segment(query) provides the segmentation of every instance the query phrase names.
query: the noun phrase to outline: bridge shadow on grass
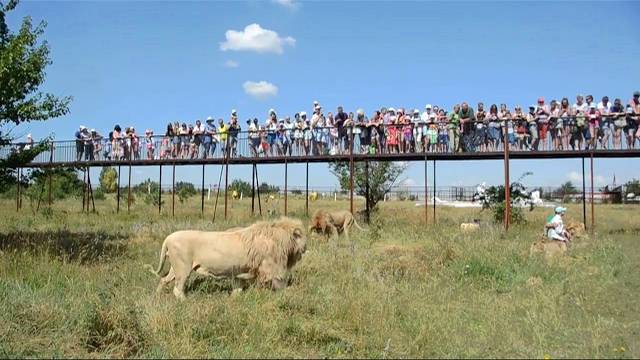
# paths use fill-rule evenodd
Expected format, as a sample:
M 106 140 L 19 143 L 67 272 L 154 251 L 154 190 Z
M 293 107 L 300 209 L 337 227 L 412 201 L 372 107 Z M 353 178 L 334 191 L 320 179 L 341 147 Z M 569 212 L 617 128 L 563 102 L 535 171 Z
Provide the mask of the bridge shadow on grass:
M 104 262 L 123 256 L 127 250 L 127 242 L 128 236 L 123 234 L 111 234 L 104 232 L 73 232 L 66 230 L 56 231 L 26 231 L 0 232 L 0 251 L 7 252 L 20 252 L 36 254 L 41 253 L 47 253 L 61 260 L 78 262 L 82 264 L 88 264 Z

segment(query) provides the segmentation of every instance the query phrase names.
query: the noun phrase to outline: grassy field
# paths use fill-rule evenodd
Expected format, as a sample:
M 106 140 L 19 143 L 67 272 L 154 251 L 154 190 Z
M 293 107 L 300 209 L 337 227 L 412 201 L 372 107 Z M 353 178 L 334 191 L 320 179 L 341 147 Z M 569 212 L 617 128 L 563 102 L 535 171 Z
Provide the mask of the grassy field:
M 0 357 L 391 357 L 567 357 L 640 358 L 640 220 L 637 206 L 597 205 L 597 236 L 578 239 L 565 257 L 548 263 L 539 256 L 529 257 L 529 246 L 541 235 L 541 226 L 549 208 L 525 213 L 529 223 L 514 227 L 506 236 L 499 226 L 486 225 L 475 234 L 460 234 L 458 223 L 480 217 L 489 225 L 489 214 L 475 209 L 438 209 L 438 224 L 424 224 L 423 209 L 409 202 L 384 202 L 365 232 L 354 231 L 351 245 L 344 239 L 328 243 L 311 236 L 308 252 L 294 270 L 290 287 L 278 292 L 255 288 L 230 296 L 231 282 L 191 276 L 185 302 L 178 302 L 170 291 L 156 296 L 157 278 L 143 269 L 143 264 L 156 264 L 163 238 L 176 229 L 221 229 L 250 223 L 250 200 L 237 201 L 229 208 L 231 220 L 224 222 L 221 206 L 215 224 L 211 224 L 212 201 L 206 202 L 206 219 L 201 218 L 199 197 L 176 205 L 176 217 L 158 215 L 157 209 L 138 203 L 116 215 L 114 198 L 95 202 L 99 214 L 81 214 L 81 200 L 57 202 L 52 209 L 34 213 L 27 202 L 20 213 L 16 213 L 14 201 L 2 200 L 0 239 Z M 348 202 L 313 201 L 312 208 L 348 208 Z M 304 200 L 290 200 L 289 209 L 292 216 L 303 217 Z M 570 205 L 568 219 L 580 220 L 582 208 Z

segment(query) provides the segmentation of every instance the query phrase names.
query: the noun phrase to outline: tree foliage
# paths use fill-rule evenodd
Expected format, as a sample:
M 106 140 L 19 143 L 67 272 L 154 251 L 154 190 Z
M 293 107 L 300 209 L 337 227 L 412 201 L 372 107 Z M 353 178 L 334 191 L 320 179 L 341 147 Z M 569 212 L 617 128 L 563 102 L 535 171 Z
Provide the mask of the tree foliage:
M 243 196 L 247 196 L 250 195 L 252 190 L 251 186 L 248 182 L 238 179 L 234 179 L 230 185 L 229 186 L 229 191 L 236 191 L 240 194 L 241 193 L 245 195 Z
M 13 141 L 12 132 L 2 128 L 7 125 L 18 125 L 22 123 L 34 121 L 42 121 L 65 115 L 69 112 L 70 97 L 59 98 L 51 94 L 39 92 L 39 88 L 44 82 L 46 76 L 45 69 L 51 62 L 49 55 L 50 50 L 46 41 L 40 41 L 46 25 L 43 21 L 34 27 L 30 17 L 25 17 L 18 31 L 14 33 L 10 30 L 6 20 L 7 14 L 17 6 L 18 0 L 10 0 L 6 4 L 0 3 L 0 146 L 5 146 Z M 30 149 L 11 153 L 6 159 L 0 159 L 0 188 L 5 188 L 15 182 L 16 175 L 14 169 L 31 161 L 40 153 L 48 148 L 49 137 Z
M 258 187 L 261 194 L 279 193 L 280 189 L 279 187 L 274 185 L 270 185 L 265 182 L 263 182 Z
M 530 200 L 531 198 L 522 182 L 524 178 L 533 174 L 530 172 L 525 172 L 520 178 L 510 183 L 510 202 L 511 206 L 510 217 L 510 222 L 515 223 L 520 223 L 525 221 L 524 215 L 521 207 L 515 206 L 513 205 L 528 205 L 531 211 L 534 205 Z M 506 197 L 504 184 L 499 186 L 491 186 L 486 191 L 486 195 L 483 200 L 483 209 L 488 208 L 492 210 L 494 219 L 497 222 L 503 222 L 504 220 L 506 205 Z
M 386 162 L 369 162 L 368 176 L 369 196 L 369 202 L 371 210 L 375 210 L 378 202 L 384 199 L 384 197 L 396 183 L 407 167 L 406 163 Z M 337 178 L 343 190 L 349 190 L 350 186 L 349 162 L 336 162 L 329 164 L 330 170 Z M 365 163 L 354 163 L 354 190 L 358 195 L 366 197 L 367 176 Z
M 626 192 L 626 194 L 632 193 L 636 195 L 636 196 L 640 195 L 640 180 L 634 178 L 624 184 L 624 188 Z
M 32 188 L 34 191 L 42 193 L 48 191 L 49 173 L 51 176 L 51 190 L 53 199 L 63 199 L 71 196 L 78 197 L 82 196 L 84 186 L 84 182 L 79 178 L 75 168 L 52 168 L 54 169 L 40 170 L 32 170 L 30 177 L 29 188 Z
M 152 194 L 157 194 L 159 190 L 160 185 L 157 182 L 153 181 L 149 178 L 144 181 L 134 186 L 132 190 L 137 193 Z
M 102 167 L 99 178 L 100 188 L 106 193 L 113 193 L 117 191 L 118 181 L 117 177 L 118 177 L 117 171 L 112 167 Z

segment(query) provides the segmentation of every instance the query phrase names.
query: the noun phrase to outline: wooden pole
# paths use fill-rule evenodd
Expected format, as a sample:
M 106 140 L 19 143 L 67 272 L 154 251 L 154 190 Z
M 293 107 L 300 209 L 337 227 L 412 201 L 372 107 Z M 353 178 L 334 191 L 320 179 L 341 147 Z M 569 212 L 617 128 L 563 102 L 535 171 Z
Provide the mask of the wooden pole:
M 21 177 L 21 169 L 19 168 L 17 168 L 16 172 L 17 180 L 16 184 L 17 188 L 16 195 L 16 210 L 18 213 L 20 209 L 21 191 L 21 183 L 20 185 Z M 84 206 L 84 202 L 83 200 L 83 204 Z
M 204 204 L 205 190 L 204 186 L 205 180 L 205 164 L 202 164 L 202 172 L 201 191 L 201 215 L 204 216 Z
M 284 216 L 287 216 L 288 206 L 288 198 L 287 194 L 288 186 L 288 166 L 287 159 L 285 156 L 285 174 L 284 193 Z
M 161 214 L 162 200 L 162 164 L 160 164 L 159 167 L 159 188 L 158 193 L 159 197 L 158 202 L 158 213 Z
M 251 195 L 252 199 L 251 208 L 251 216 L 253 217 L 255 214 L 255 163 L 253 163 L 252 166 L 252 190 Z
M 229 140 L 228 138 L 227 145 L 225 168 L 225 182 L 224 203 L 224 216 L 225 220 L 227 219 L 228 215 L 228 175 L 229 155 L 230 149 L 229 142 L 230 138 Z
M 305 209 L 305 213 L 307 217 L 309 214 L 309 164 L 307 160 L 306 165 L 306 192 Z
M 504 219 L 505 231 L 508 231 L 510 222 L 511 207 L 510 200 L 510 186 L 509 163 L 509 145 L 507 131 L 506 126 L 503 132 L 504 139 L 503 143 L 505 144 L 504 149 L 504 161 L 505 191 L 505 210 Z
M 353 215 L 354 211 L 354 198 L 353 194 L 354 180 L 353 182 L 354 174 L 354 169 L 353 148 L 353 132 L 351 126 L 349 129 L 350 135 L 349 133 L 350 141 L 350 147 L 349 151 L 350 153 L 350 211 Z
M 117 184 L 117 213 L 119 213 L 120 205 L 120 185 L 121 165 L 118 165 L 118 169 Z
M 593 235 L 595 232 L 595 214 L 594 193 L 594 174 L 593 149 L 590 154 L 590 175 L 591 197 L 591 234 Z
M 95 203 L 90 176 L 90 167 L 87 167 L 88 190 L 87 206 L 87 210 L 88 212 L 89 204 L 89 198 L 91 199 L 92 207 L 92 212 L 96 213 L 95 212 Z
M 433 163 L 433 211 L 433 222 L 435 225 L 436 221 L 436 194 L 437 196 L 436 187 L 436 161 L 434 158 Z
M 260 184 L 258 176 L 257 164 L 255 164 L 255 171 L 257 188 L 258 204 L 259 210 L 259 214 L 262 218 L 261 198 L 260 192 L 260 188 L 259 184 Z
M 132 171 L 131 164 L 131 156 L 130 154 L 129 163 L 128 182 L 128 197 L 127 208 L 127 212 L 130 212 L 131 198 L 131 175 Z
M 172 173 L 172 217 L 176 216 L 175 215 L 175 194 L 176 190 L 175 185 L 175 163 L 174 161 L 172 168 L 173 166 Z
M 48 199 L 49 207 L 53 206 L 52 205 L 52 167 L 51 167 L 48 172 Z M 52 164 L 53 160 L 54 146 L 52 141 L 50 149 L 50 164 Z
M 366 222 L 369 223 L 370 221 L 370 202 L 369 181 L 369 164 L 368 160 L 365 160 L 365 210 Z
M 587 221 L 586 214 L 586 188 L 585 163 L 585 159 L 586 158 L 582 157 L 582 195 L 583 215 L 583 222 L 586 229 L 587 224 L 586 221 Z
M 215 222 L 217 212 L 217 208 L 220 191 L 222 178 L 224 167 L 225 166 L 221 165 L 219 179 L 214 206 L 214 212 L 212 222 Z
M 83 189 L 82 208 L 82 212 L 85 212 L 85 205 L 86 207 L 88 212 L 87 190 L 87 176 L 86 169 L 83 169 Z
M 428 180 L 427 165 L 427 161 L 428 161 L 426 153 L 425 152 L 424 159 L 424 198 L 425 214 L 424 212 L 425 220 L 425 224 L 428 224 L 428 194 L 429 196 L 428 189 Z

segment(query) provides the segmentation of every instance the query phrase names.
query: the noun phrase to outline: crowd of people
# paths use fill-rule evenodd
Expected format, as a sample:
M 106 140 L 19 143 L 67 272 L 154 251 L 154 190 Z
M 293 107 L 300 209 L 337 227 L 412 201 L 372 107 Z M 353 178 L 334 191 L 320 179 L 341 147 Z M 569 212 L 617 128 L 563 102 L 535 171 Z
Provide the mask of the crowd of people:
M 228 121 L 208 117 L 204 123 L 197 119 L 195 125 L 177 122 L 168 124 L 164 134 L 155 136 L 153 130 L 147 129 L 141 138 L 133 127 L 122 129 L 118 124 L 106 136 L 82 126 L 75 132 L 76 160 L 171 159 L 187 159 L 242 156 L 259 157 L 294 155 L 326 155 L 345 154 L 350 152 L 371 154 L 433 152 L 481 152 L 502 151 L 506 144 L 511 151 L 550 151 L 604 149 L 634 149 L 640 142 L 640 91 L 636 91 L 625 105 L 619 97 L 611 101 L 604 95 L 597 104 L 592 95 L 578 95 L 572 105 L 567 98 L 548 102 L 541 96 L 536 103 L 525 108 L 518 105 L 511 109 L 505 104 L 478 104 L 474 108 L 466 102 L 454 105 L 450 112 L 436 105 L 427 104 L 422 111 L 415 109 L 383 107 L 367 116 L 362 109 L 347 113 L 340 105 L 335 112 L 325 112 L 321 104 L 314 100 L 311 116 L 303 110 L 292 116 L 279 117 L 274 109 L 269 109 L 267 118 L 262 122 L 255 118 L 246 120 L 246 127 L 241 127 L 236 110 L 232 110 Z

